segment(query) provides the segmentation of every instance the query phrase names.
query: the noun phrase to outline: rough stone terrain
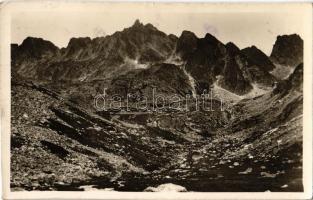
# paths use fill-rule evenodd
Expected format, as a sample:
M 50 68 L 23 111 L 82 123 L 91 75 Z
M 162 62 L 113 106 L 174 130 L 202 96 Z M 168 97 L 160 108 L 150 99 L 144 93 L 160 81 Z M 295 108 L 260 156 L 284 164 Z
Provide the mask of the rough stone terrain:
M 185 187 L 189 191 L 302 191 L 302 94 L 297 90 L 290 89 L 287 95 L 282 91 L 270 92 L 253 100 L 242 100 L 228 111 L 197 111 L 191 112 L 170 110 L 162 113 L 146 112 L 111 112 L 105 111 L 96 113 L 82 108 L 45 87 L 23 82 L 12 84 L 12 106 L 11 167 L 12 171 L 11 186 L 13 190 L 83 190 L 81 186 L 92 185 L 96 188 L 111 188 L 122 191 L 142 191 L 148 187 L 156 187 L 161 184 L 172 183 Z

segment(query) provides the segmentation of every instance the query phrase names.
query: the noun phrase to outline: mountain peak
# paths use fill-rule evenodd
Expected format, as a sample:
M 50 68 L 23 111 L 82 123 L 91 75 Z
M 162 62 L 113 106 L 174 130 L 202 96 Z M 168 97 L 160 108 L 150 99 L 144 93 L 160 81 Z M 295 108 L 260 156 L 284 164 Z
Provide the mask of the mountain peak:
M 91 41 L 92 41 L 90 37 L 79 37 L 77 38 L 71 38 L 67 46 L 63 51 L 65 54 L 65 56 L 76 56 L 77 59 L 78 57 L 79 52 L 81 52 L 81 49 L 86 49 L 89 44 L 90 46 Z
M 136 27 L 143 26 L 143 22 L 142 24 L 139 19 L 136 19 L 133 25 L 133 27 Z
M 213 41 L 218 41 L 218 39 L 216 37 L 209 33 L 206 33 L 205 38 L 206 40 Z
M 124 29 L 124 30 L 131 31 L 156 31 L 160 32 L 157 28 L 150 23 L 144 24 L 137 19 L 132 26 L 129 27 Z
M 68 44 L 68 47 L 73 46 L 77 46 L 75 45 L 82 46 L 86 45 L 86 44 L 91 42 L 91 38 L 89 37 L 79 37 L 77 38 L 71 38 Z
M 239 53 L 240 51 L 240 50 L 233 42 L 229 42 L 225 45 L 227 50 L 231 55 L 235 55 Z
M 290 35 L 283 35 L 277 36 L 277 38 L 273 47 L 273 49 L 270 57 L 273 62 L 283 65 L 293 66 L 294 67 L 298 65 L 302 62 L 303 58 L 303 41 L 301 37 L 297 34 L 292 34 Z
M 176 52 L 184 59 L 188 59 L 187 58 L 190 54 L 191 53 L 197 48 L 197 44 L 198 40 L 197 36 L 192 32 L 184 30 L 179 38 L 177 42 L 176 48 Z
M 29 37 L 25 38 L 20 46 L 24 46 L 37 45 L 43 45 L 45 44 L 56 47 L 52 42 L 45 40 L 41 38 L 34 37 L 28 36 Z
M 245 52 L 246 51 L 251 51 L 256 53 L 260 53 L 264 54 L 261 50 L 254 45 L 253 45 L 249 47 L 247 47 L 241 50 Z
M 188 37 L 197 38 L 197 37 L 194 33 L 190 31 L 184 30 L 181 35 L 180 37 L 182 38 L 183 37 Z
M 274 69 L 275 67 L 273 63 L 270 60 L 267 55 L 258 48 L 256 46 L 252 45 L 251 47 L 248 47 L 241 50 L 241 51 L 249 60 L 249 61 L 258 66 L 263 70 L 270 71 Z
M 277 36 L 277 40 L 287 40 L 285 39 L 290 40 L 302 40 L 302 39 L 298 34 L 294 33 L 295 34 L 285 35 L 279 35 Z
M 25 38 L 20 46 L 18 46 L 18 48 L 19 52 L 29 58 L 34 58 L 38 59 L 45 55 L 49 54 L 50 55 L 56 54 L 59 50 L 60 49 L 51 42 L 41 38 L 33 37 L 28 37 L 26 38 Z

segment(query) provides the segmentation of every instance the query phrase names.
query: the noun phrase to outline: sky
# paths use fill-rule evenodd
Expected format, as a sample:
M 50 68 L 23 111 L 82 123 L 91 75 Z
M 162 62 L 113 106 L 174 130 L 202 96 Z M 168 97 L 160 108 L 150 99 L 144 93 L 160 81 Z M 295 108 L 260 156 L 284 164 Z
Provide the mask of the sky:
M 206 33 L 210 33 L 224 43 L 231 41 L 236 44 L 240 49 L 254 45 L 269 55 L 277 36 L 280 35 L 297 33 L 303 38 L 305 29 L 301 6 L 296 4 L 292 5 L 249 5 L 197 4 L 167 4 L 145 3 L 138 4 L 124 3 L 117 3 L 113 5 L 108 3 L 68 4 L 35 4 L 27 9 L 22 6 L 16 6 L 11 15 L 11 42 L 20 44 L 27 36 L 38 37 L 51 41 L 58 47 L 66 47 L 70 38 L 75 37 L 92 37 L 91 38 L 110 35 L 125 28 L 131 26 L 138 18 L 143 24 L 150 23 L 167 34 L 174 34 L 179 37 L 184 29 L 194 32 L 199 37 L 203 37 Z

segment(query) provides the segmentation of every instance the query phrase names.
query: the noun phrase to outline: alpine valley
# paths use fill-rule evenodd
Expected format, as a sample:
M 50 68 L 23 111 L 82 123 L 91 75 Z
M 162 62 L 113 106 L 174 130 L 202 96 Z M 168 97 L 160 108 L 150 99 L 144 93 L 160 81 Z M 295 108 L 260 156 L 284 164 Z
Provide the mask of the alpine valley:
M 197 37 L 193 32 L 183 31 L 179 37 L 165 34 L 151 24 L 142 24 L 138 19 L 132 26 L 108 36 L 93 38 L 71 38 L 66 48 L 59 48 L 49 41 L 40 38 L 28 37 L 20 44 L 11 44 L 11 185 L 12 191 L 27 190 L 85 190 L 128 191 L 161 191 L 170 188 L 177 191 L 226 192 L 303 191 L 302 180 L 303 60 L 303 41 L 298 34 L 277 36 L 271 54 L 267 55 L 255 46 L 240 49 L 232 41 L 225 44 L 209 33 L 202 38 Z M 175 106 L 170 106 L 160 110 L 142 110 L 143 98 L 147 96 L 145 104 L 159 107 L 150 96 L 155 91 L 164 97 L 162 102 L 170 102 L 173 95 L 179 100 L 190 96 L 190 102 L 187 108 L 182 100 L 175 101 Z M 127 108 L 98 110 L 95 106 L 95 98 L 104 93 L 108 96 L 118 95 L 121 103 L 127 102 Z M 211 109 L 196 108 L 199 103 L 196 99 L 202 97 L 205 91 L 213 97 L 207 101 Z M 136 98 L 128 99 L 130 93 Z

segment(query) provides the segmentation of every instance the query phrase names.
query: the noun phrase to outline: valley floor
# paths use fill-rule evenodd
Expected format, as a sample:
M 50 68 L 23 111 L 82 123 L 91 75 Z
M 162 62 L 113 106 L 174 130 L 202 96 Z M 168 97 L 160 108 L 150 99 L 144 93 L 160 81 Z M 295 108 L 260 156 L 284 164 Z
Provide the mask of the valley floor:
M 199 111 L 189 112 L 170 110 L 161 113 L 147 112 L 122 113 L 109 111 L 97 112 L 83 108 L 63 97 L 59 93 L 38 85 L 24 83 L 12 83 L 11 154 L 11 187 L 12 191 L 29 190 L 90 190 L 94 189 L 112 191 L 150 191 L 152 186 L 156 188 L 161 184 L 171 183 L 184 187 L 186 191 L 217 192 L 234 191 L 238 192 L 291 191 L 303 191 L 302 182 L 302 115 L 300 111 L 302 107 L 301 94 L 296 93 L 285 96 L 276 96 L 269 93 L 253 99 L 240 101 L 234 108 L 226 111 Z

